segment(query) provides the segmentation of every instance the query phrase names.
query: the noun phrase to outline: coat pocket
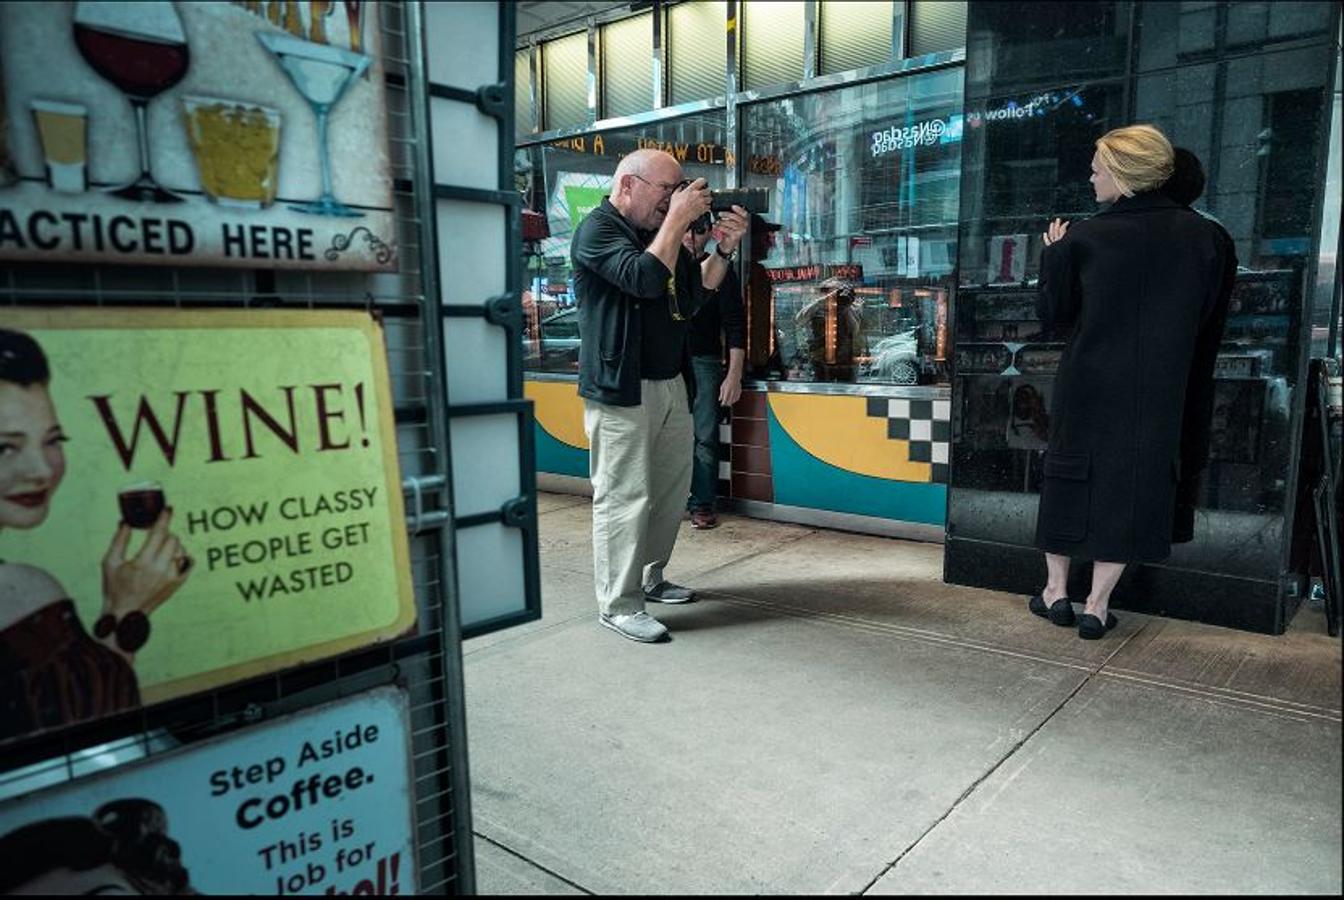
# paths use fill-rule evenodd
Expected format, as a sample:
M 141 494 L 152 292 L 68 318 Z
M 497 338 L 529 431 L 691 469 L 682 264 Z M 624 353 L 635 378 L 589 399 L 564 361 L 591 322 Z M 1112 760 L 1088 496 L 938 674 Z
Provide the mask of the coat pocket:
M 619 364 L 625 350 L 630 313 L 616 304 L 607 304 L 602 309 L 598 323 L 598 346 L 600 358 L 606 363 Z
M 1090 508 L 1090 455 L 1086 453 L 1047 451 L 1044 461 L 1044 478 L 1041 491 L 1040 528 L 1048 536 L 1069 541 L 1080 541 L 1087 535 Z

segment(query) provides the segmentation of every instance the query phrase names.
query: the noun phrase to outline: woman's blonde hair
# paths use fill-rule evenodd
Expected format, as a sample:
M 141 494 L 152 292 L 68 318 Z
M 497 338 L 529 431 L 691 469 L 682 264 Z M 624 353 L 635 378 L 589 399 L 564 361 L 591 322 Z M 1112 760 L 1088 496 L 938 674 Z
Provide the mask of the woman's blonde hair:
M 1142 124 L 1115 129 L 1105 134 L 1095 142 L 1099 159 L 1122 192 L 1127 196 L 1155 189 L 1167 181 L 1174 171 L 1174 155 L 1172 146 L 1164 134 L 1155 126 Z

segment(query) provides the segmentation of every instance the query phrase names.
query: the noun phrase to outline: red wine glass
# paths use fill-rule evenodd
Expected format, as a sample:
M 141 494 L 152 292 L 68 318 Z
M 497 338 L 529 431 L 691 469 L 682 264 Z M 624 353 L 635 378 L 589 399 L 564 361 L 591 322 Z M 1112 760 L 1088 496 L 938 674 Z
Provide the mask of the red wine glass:
M 75 43 L 84 59 L 97 73 L 124 93 L 135 111 L 141 170 L 139 177 L 127 185 L 107 190 L 110 195 L 136 201 L 166 203 L 181 202 L 184 198 L 160 186 L 151 175 L 149 142 L 146 124 L 146 108 L 153 98 L 181 81 L 188 69 L 190 54 L 179 16 L 174 4 L 165 0 L 149 2 L 91 2 L 85 0 L 76 4 L 73 23 Z

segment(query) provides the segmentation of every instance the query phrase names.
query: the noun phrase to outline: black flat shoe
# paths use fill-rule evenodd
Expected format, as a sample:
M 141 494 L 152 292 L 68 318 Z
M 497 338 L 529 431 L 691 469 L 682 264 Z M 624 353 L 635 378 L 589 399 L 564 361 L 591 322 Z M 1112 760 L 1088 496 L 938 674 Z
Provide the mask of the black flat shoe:
M 1070 601 L 1066 597 L 1057 600 L 1047 608 L 1043 599 L 1040 595 L 1030 597 L 1028 605 L 1031 612 L 1036 615 L 1048 619 L 1058 626 L 1069 627 L 1075 624 L 1075 615 Z
M 1096 640 L 1104 637 L 1107 632 L 1115 628 L 1118 623 L 1117 618 L 1108 612 L 1104 627 L 1096 616 L 1084 613 L 1078 620 L 1078 633 L 1080 638 L 1087 640 Z

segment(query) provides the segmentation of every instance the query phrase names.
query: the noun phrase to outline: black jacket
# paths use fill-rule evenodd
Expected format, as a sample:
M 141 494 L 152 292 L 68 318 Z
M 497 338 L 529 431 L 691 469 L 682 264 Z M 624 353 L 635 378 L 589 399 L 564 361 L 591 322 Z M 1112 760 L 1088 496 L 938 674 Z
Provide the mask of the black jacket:
M 1035 545 L 1048 552 L 1110 562 L 1153 562 L 1170 554 L 1178 482 L 1182 481 L 1182 467 L 1202 466 L 1208 439 L 1207 405 L 1212 395 L 1212 372 L 1236 264 L 1232 244 L 1221 227 L 1155 191 L 1117 200 L 1110 208 L 1071 227 L 1065 237 L 1043 251 L 1037 312 L 1045 323 L 1074 325 L 1057 371 Z
M 580 339 L 578 392 L 581 397 L 616 406 L 635 406 L 641 403 L 641 352 L 645 303 L 668 303 L 669 270 L 657 257 L 644 251 L 653 236 L 638 233 L 606 198 L 581 222 L 571 242 Z M 684 247 L 680 247 L 676 272 L 677 303 L 687 321 L 707 296 L 701 286 L 701 273 Z M 694 393 L 685 336 L 687 324 L 675 323 L 673 338 L 682 341 L 682 376 L 687 381 L 688 398 Z
M 1225 268 L 1220 293 L 1210 314 L 1201 325 L 1187 383 L 1180 451 L 1179 477 L 1176 489 L 1176 501 L 1172 543 L 1184 543 L 1193 540 L 1195 513 L 1201 476 L 1206 466 L 1210 448 L 1212 415 L 1214 407 L 1214 369 L 1225 328 L 1238 265 L 1234 241 L 1223 226 L 1215 220 L 1204 217 L 1217 228 L 1225 249 L 1223 255 Z

